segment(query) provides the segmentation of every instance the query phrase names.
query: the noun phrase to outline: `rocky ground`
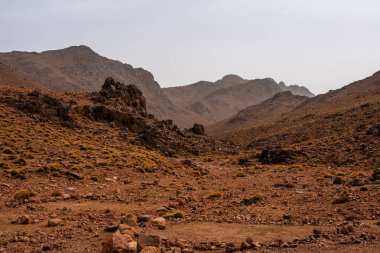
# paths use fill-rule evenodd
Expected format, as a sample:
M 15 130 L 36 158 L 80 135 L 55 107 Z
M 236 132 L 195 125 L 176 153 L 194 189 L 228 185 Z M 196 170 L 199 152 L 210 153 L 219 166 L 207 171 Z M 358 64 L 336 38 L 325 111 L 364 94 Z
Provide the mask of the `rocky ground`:
M 287 252 L 377 252 L 380 245 L 380 172 L 376 167 L 362 166 L 333 166 L 296 159 L 298 152 L 276 149 L 262 152 L 242 149 L 204 137 L 202 126 L 198 125 L 188 131 L 179 130 L 169 122 L 163 123 L 143 113 L 144 103 L 135 103 L 131 114 L 126 113 L 123 103 L 116 99 L 119 109 L 104 101 L 94 105 L 83 95 L 71 96 L 57 100 L 32 93 L 0 91 L 0 252 L 144 252 L 235 252 L 242 251 Z M 94 106 L 101 106 L 103 114 L 94 113 Z M 146 135 L 148 129 L 151 134 L 152 142 L 147 142 Z M 83 113 L 83 107 L 88 105 L 90 116 Z M 124 120 L 133 118 L 131 125 Z M 70 108 L 70 99 L 76 99 Z M 127 129 L 137 124 L 138 128 Z
M 140 173 L 127 168 L 107 169 L 102 179 L 96 180 L 64 177 L 42 176 L 33 171 L 25 173 L 27 180 L 6 176 L 1 179 L 0 252 L 101 252 L 112 252 L 112 246 L 134 250 L 150 246 L 176 252 L 211 251 L 224 251 L 228 252 L 244 250 L 314 252 L 318 251 L 373 252 L 379 247 L 380 225 L 380 211 L 379 207 L 380 185 L 375 181 L 371 181 L 372 171 L 355 171 L 348 169 L 335 173 L 326 168 L 297 165 L 285 166 L 270 165 L 266 166 L 254 165 L 246 167 L 231 164 L 232 157 L 203 158 L 189 160 L 175 159 L 173 163 L 180 164 L 173 175 L 159 173 Z M 198 168 L 202 168 L 205 173 L 200 174 Z

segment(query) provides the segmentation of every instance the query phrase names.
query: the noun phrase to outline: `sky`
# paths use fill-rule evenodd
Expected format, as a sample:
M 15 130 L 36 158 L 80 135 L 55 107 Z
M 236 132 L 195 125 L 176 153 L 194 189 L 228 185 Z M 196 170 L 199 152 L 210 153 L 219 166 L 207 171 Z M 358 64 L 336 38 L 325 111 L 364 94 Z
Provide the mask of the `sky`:
M 366 77 L 380 70 L 380 0 L 133 0 L 0 0 L 0 51 L 41 51 L 64 48 L 74 45 L 87 45 L 101 55 L 130 64 L 135 67 L 141 67 L 151 72 L 162 87 L 176 86 L 190 84 L 200 80 L 215 81 L 227 74 L 236 74 L 246 79 L 271 77 L 277 81 L 283 81 L 288 85 L 295 84 L 305 86 L 317 94 L 339 88 L 352 82 Z

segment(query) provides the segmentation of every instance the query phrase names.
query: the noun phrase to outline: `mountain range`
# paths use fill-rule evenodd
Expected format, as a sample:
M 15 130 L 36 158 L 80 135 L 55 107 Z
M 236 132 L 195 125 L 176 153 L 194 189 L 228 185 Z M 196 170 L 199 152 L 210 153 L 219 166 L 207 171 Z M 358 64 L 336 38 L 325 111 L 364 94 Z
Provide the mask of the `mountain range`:
M 189 127 L 196 123 L 207 125 L 226 119 L 244 108 L 260 103 L 279 92 L 290 91 L 294 94 L 312 97 L 312 93 L 304 87 L 294 85 L 286 86 L 283 82 L 277 83 L 271 78 L 247 80 L 235 75 L 228 75 L 215 82 L 202 81 L 184 86 L 168 88 L 161 88 L 150 72 L 140 68 L 135 68 L 128 64 L 101 56 L 86 46 L 73 46 L 64 49 L 45 51 L 40 53 L 15 51 L 6 53 L 0 53 L 0 64 L 12 71 L 6 71 L 8 76 L 0 75 L 0 82 L 7 84 L 13 84 L 27 86 L 36 86 L 55 91 L 74 92 L 91 92 L 99 90 L 104 79 L 110 76 L 126 84 L 134 84 L 141 90 L 149 101 L 147 110 L 160 119 L 171 119 L 181 127 Z M 10 81 L 9 72 L 14 74 L 16 80 Z

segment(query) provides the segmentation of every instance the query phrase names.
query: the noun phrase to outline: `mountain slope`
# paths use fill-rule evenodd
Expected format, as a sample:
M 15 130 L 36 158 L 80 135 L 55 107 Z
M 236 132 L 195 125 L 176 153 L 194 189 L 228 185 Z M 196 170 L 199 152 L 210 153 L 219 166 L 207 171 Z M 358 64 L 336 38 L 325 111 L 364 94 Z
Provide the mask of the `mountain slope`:
M 0 85 L 20 86 L 33 86 L 34 84 L 35 83 L 22 73 L 4 64 L 0 63 Z
M 164 88 L 164 91 L 173 102 L 207 119 L 209 124 L 217 122 L 233 115 L 244 108 L 260 103 L 271 97 L 277 93 L 284 91 L 291 91 L 296 95 L 313 96 L 313 94 L 304 87 L 294 86 L 286 86 L 283 82 L 277 83 L 272 78 L 250 80 L 246 80 L 236 75 L 228 75 L 213 83 L 204 81 L 189 85 L 178 87 Z
M 244 145 L 249 149 L 263 149 L 267 147 L 279 146 L 286 148 L 301 150 L 305 153 L 305 158 L 311 162 L 332 164 L 338 166 L 351 165 L 363 165 L 376 167 L 380 162 L 380 73 L 378 72 L 370 77 L 353 83 L 342 88 L 307 100 L 285 115 L 281 119 L 257 124 L 248 129 L 222 135 L 222 138 Z
M 164 119 L 171 118 L 175 116 L 174 120 L 180 125 L 193 123 L 191 119 L 197 120 L 197 115 L 191 115 L 191 113 L 177 108 L 163 92 L 151 73 L 141 68 L 134 68 L 130 65 L 106 58 L 96 53 L 86 46 L 74 46 L 64 49 L 47 51 L 39 53 L 31 52 L 18 52 L 0 53 L 0 61 L 23 74 L 40 86 L 55 91 L 66 91 L 70 92 L 95 91 L 100 89 L 100 85 L 106 77 L 111 76 L 120 81 L 127 84 L 134 84 L 142 91 L 150 102 L 148 105 L 148 112 L 154 114 L 159 118 Z
M 218 122 L 208 127 L 207 128 L 207 134 L 218 134 L 226 132 L 235 131 L 241 129 L 247 128 L 264 121 L 273 119 L 291 111 L 302 103 L 310 98 L 304 96 L 294 95 L 289 91 L 287 91 L 278 93 L 271 98 L 261 103 L 247 108 L 240 111 L 236 114 L 220 122 Z

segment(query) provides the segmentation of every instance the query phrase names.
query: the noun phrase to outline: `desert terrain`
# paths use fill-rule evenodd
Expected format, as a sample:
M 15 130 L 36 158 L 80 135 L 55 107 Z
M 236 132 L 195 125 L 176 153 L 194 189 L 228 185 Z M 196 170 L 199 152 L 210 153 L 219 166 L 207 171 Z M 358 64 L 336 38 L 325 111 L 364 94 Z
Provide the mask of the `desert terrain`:
M 276 96 L 239 115 L 261 119 L 257 125 L 237 127 L 228 132 L 224 120 L 215 129 L 225 129 L 218 132 L 199 124 L 187 129 L 180 129 L 170 120 L 160 120 L 147 112 L 149 101 L 136 86 L 123 84 L 108 77 L 96 92 L 63 93 L 42 88 L 1 85 L 0 93 L 0 252 L 243 252 L 378 252 L 380 245 L 380 165 L 379 161 L 380 135 L 380 95 L 379 73 L 371 77 L 349 85 L 341 90 L 311 98 L 302 97 L 290 108 L 281 106 L 282 96 Z M 268 116 L 274 102 L 282 112 Z

